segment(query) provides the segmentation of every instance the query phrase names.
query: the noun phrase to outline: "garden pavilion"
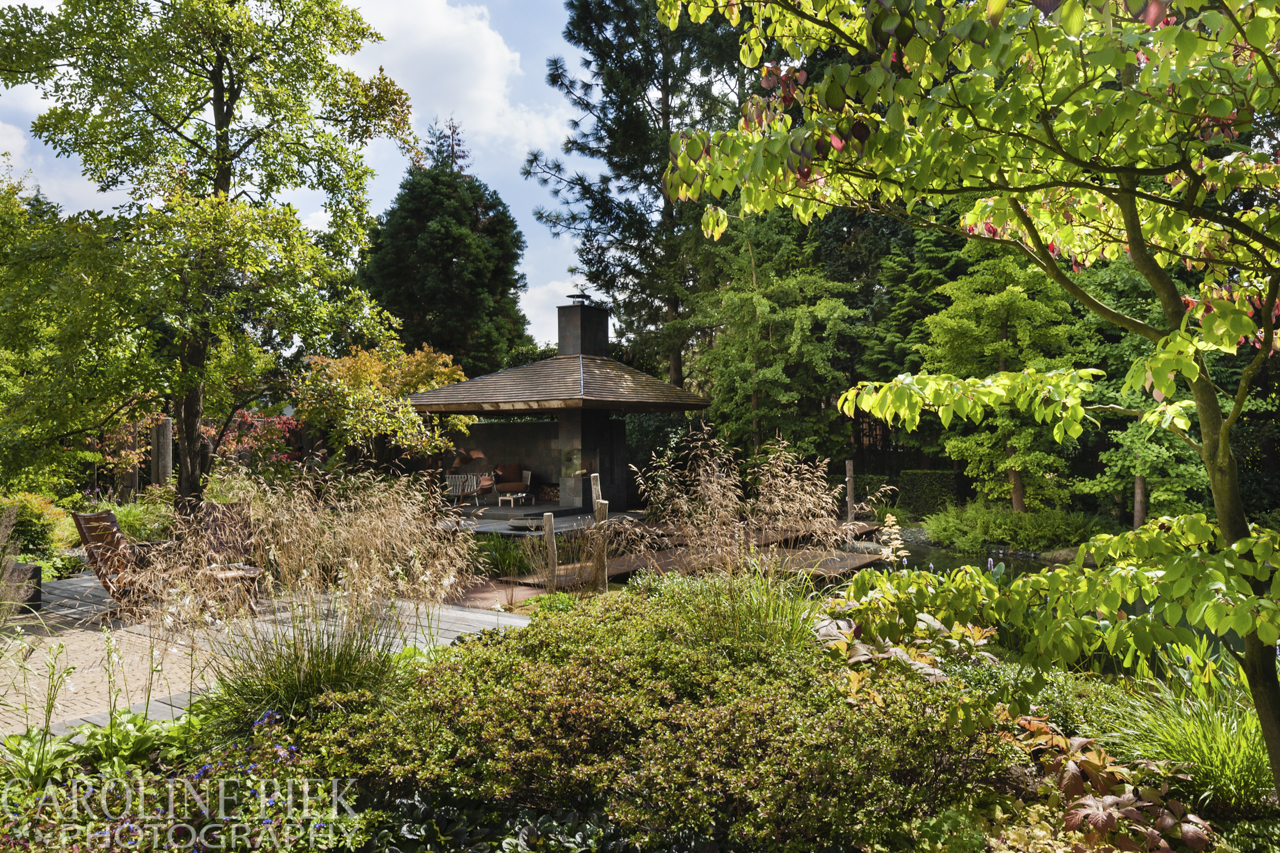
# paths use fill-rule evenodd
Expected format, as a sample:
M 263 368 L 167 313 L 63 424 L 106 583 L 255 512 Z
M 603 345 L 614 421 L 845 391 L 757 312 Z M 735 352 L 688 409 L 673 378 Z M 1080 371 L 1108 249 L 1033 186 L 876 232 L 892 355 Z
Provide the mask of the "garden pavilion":
M 609 358 L 609 311 L 575 295 L 573 304 L 558 307 L 558 354 L 554 357 L 410 396 L 415 410 L 436 415 L 461 414 L 484 417 L 528 415 L 529 420 L 481 422 L 472 426 L 467 444 L 475 444 L 490 464 L 518 464 L 539 482 L 558 486 L 560 508 L 590 509 L 590 474 L 600 474 L 601 498 L 609 502 L 611 511 L 624 510 L 627 502 L 627 471 L 625 423 L 617 414 L 705 410 L 710 401 Z M 555 414 L 556 421 L 535 418 Z

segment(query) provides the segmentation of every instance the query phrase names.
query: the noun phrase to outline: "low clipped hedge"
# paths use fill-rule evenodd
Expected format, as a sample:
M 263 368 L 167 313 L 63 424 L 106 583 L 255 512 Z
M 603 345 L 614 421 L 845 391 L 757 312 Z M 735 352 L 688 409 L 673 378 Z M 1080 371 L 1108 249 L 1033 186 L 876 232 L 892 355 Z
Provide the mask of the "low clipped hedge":
M 899 490 L 898 505 L 910 510 L 916 517 L 938 512 L 956 501 L 956 478 L 954 470 L 904 470 L 899 473 Z
M 888 476 L 875 474 L 855 474 L 853 484 L 855 501 L 864 502 L 874 497 L 881 488 L 889 483 Z
M 313 751 L 325 757 L 327 775 L 360 778 L 366 796 L 393 813 L 398 803 L 432 804 L 434 808 L 560 811 L 600 814 L 643 849 L 715 849 L 787 851 L 850 850 L 877 844 L 912 848 L 912 827 L 965 801 L 998 769 L 996 737 L 989 733 L 965 736 L 938 711 L 954 700 L 955 687 L 888 670 L 876 673 L 859 688 L 876 699 L 852 707 L 845 686 L 814 646 L 782 653 L 765 643 L 709 641 L 682 617 L 644 595 L 630 593 L 536 619 L 520 631 L 484 636 L 428 661 L 411 692 L 390 709 L 367 696 L 333 697 L 333 710 L 304 733 Z
M 65 511 L 55 505 L 52 499 L 40 495 L 28 493 L 19 493 L 8 496 L 0 496 L 0 517 L 9 509 L 14 509 L 16 514 L 14 527 L 10 537 L 22 541 L 22 549 L 24 553 L 40 556 L 48 556 L 52 549 L 55 529 L 61 519 L 66 517 Z

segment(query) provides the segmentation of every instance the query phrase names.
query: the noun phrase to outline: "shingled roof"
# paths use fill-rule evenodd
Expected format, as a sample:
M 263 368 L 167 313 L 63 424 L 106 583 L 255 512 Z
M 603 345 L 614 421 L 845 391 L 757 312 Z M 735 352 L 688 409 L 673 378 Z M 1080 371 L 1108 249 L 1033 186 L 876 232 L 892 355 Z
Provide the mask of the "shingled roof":
M 416 411 L 437 414 L 473 414 L 581 409 L 597 409 L 630 412 L 680 411 L 707 408 L 710 401 L 601 355 L 562 355 L 414 395 L 409 398 Z

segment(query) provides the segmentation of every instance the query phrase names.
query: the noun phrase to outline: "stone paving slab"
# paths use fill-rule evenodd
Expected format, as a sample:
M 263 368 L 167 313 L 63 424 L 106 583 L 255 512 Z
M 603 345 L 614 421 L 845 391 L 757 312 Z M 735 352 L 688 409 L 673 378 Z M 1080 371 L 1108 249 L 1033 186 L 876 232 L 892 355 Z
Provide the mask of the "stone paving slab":
M 186 708 L 194 697 L 198 696 L 202 691 L 196 691 L 190 692 L 183 692 L 159 699 L 158 701 L 162 702 L 176 708 Z
M 140 703 L 130 707 L 130 713 L 144 714 L 148 720 L 175 720 L 181 717 L 185 706 L 176 707 L 162 700 L 154 700 L 150 702 Z

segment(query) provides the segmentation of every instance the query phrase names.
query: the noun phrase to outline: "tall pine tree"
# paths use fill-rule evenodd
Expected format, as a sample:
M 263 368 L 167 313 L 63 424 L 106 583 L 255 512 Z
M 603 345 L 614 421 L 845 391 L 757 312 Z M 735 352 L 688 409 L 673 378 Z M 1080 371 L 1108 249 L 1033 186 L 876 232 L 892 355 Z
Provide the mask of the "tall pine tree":
M 534 215 L 557 235 L 570 235 L 578 239 L 578 271 L 589 285 L 613 300 L 617 322 L 643 349 L 666 358 L 669 382 L 683 386 L 689 296 L 700 288 L 693 258 L 700 243 L 701 204 L 674 202 L 663 193 L 663 173 L 668 164 L 671 133 L 688 126 L 721 127 L 735 123 L 746 88 L 747 71 L 738 63 L 738 40 L 728 24 L 692 26 L 685 16 L 674 31 L 658 21 L 656 0 L 568 0 L 569 21 L 563 34 L 567 42 L 584 52 L 583 77 L 575 77 L 559 57 L 548 60 L 548 84 L 561 91 L 582 117 L 574 122 L 562 150 L 600 162 L 605 170 L 598 176 L 569 172 L 561 162 L 538 151 L 530 152 L 522 174 L 552 188 L 560 208 L 537 210 Z
M 411 166 L 391 207 L 376 222 L 357 279 L 375 300 L 401 321 L 400 337 L 408 352 L 427 344 L 437 351 L 450 354 L 470 377 L 502 370 L 512 349 L 531 344 L 526 331 L 528 321 L 517 302 L 527 283 L 518 269 L 526 243 L 511 213 L 496 192 L 466 171 L 469 157 L 456 124 L 449 122 L 445 128 L 432 128 L 426 166 Z

